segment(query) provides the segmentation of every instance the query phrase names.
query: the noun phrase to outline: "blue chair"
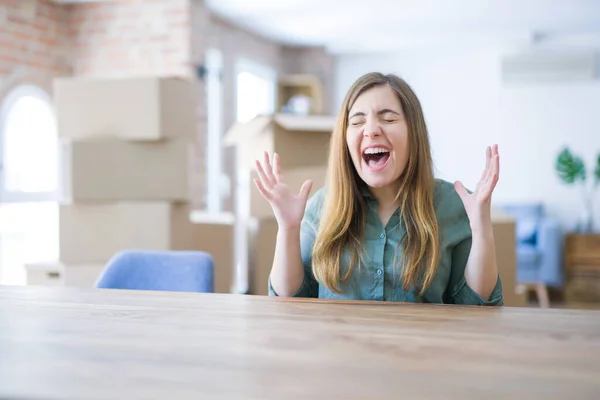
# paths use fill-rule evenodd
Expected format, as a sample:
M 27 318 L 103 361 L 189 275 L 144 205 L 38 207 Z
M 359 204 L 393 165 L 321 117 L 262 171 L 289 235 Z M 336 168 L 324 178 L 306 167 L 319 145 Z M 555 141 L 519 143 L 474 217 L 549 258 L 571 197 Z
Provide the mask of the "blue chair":
M 206 252 L 196 251 L 162 251 L 140 250 L 125 250 L 115 255 L 108 263 L 95 284 L 95 288 L 142 290 L 183 292 L 193 292 L 212 293 L 214 289 L 214 264 L 212 256 Z
M 537 203 L 526 203 L 522 204 L 507 204 L 500 207 L 515 219 L 516 223 L 517 269 L 517 281 L 521 284 L 528 285 L 533 284 L 537 285 L 538 297 L 546 297 L 540 300 L 541 303 L 547 303 L 547 286 L 561 288 L 564 282 L 563 265 L 562 261 L 563 255 L 563 238 L 558 221 L 546 215 L 543 204 Z

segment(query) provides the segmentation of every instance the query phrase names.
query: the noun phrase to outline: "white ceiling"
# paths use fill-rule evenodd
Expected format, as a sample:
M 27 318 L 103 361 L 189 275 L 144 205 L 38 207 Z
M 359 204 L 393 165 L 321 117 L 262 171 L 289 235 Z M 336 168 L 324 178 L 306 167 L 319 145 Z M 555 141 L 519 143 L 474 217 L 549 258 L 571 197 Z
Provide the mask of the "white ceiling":
M 222 18 L 275 41 L 291 45 L 322 45 L 334 53 L 378 52 L 426 46 L 526 46 L 534 43 L 541 46 L 595 49 L 600 51 L 600 0 L 204 0 L 209 9 Z M 110 1 L 115 0 L 53 0 L 62 3 L 74 3 Z
M 372 52 L 387 51 L 409 47 L 428 45 L 442 46 L 455 45 L 504 46 L 522 46 L 533 42 L 600 49 L 600 0 L 252 0 L 205 0 L 206 5 L 216 14 L 229 21 L 276 41 L 294 45 L 323 45 L 335 53 Z

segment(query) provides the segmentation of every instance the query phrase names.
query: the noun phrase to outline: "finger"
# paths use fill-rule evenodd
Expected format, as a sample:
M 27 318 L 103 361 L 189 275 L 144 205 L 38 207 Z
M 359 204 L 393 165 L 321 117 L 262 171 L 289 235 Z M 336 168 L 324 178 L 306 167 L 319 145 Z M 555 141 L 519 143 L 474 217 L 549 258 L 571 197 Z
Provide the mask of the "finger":
M 499 157 L 497 154 L 492 157 L 492 166 L 490 176 L 488 181 L 482 189 L 482 193 L 485 198 L 491 198 L 492 193 L 496 186 L 499 179 L 498 168 L 499 170 Z
M 266 175 L 261 163 L 257 160 L 256 163 L 257 172 L 261 182 L 262 183 L 264 188 L 268 190 L 271 190 L 274 184 Z
M 493 160 L 495 156 L 496 158 L 498 154 L 498 148 L 497 144 L 494 144 L 491 149 L 490 162 L 490 164 L 487 177 L 486 176 L 486 181 L 489 181 L 494 173 L 494 164 Z
M 270 192 L 265 188 L 263 184 L 260 180 L 255 178 L 254 181 L 257 188 L 263 197 L 269 201 L 273 200 L 272 199 L 272 196 Z
M 457 181 L 454 183 L 454 187 L 460 198 L 464 201 L 469 195 L 468 191 L 460 181 Z
M 488 173 L 490 165 L 491 151 L 490 147 L 488 145 L 486 148 L 486 157 L 485 166 L 480 179 L 481 181 L 485 181 L 487 178 Z
M 308 180 L 304 182 L 300 190 L 299 196 L 305 200 L 305 201 L 308 200 L 309 195 L 312 187 L 312 181 L 310 180 Z
M 264 158 L 265 168 L 264 170 L 265 174 L 274 185 L 277 182 L 273 173 L 273 169 L 270 161 L 268 152 L 264 151 Z
M 274 166 L 274 175 L 277 183 L 282 183 L 284 182 L 283 177 L 281 170 L 279 154 L 275 153 L 273 162 Z
M 498 151 L 496 146 L 496 150 L 495 159 L 493 165 L 494 166 L 493 173 L 495 174 L 497 181 L 499 178 L 499 172 L 500 168 L 499 163 L 499 156 Z

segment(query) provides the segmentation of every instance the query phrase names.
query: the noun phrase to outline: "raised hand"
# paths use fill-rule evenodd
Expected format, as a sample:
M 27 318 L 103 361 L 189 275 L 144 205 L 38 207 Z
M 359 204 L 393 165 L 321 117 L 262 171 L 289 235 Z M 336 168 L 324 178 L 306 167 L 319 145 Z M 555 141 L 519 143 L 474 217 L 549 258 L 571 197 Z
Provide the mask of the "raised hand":
M 498 146 L 486 147 L 486 161 L 485 168 L 479 181 L 474 191 L 470 194 L 460 181 L 455 182 L 454 186 L 463 203 L 472 228 L 478 226 L 482 223 L 491 222 L 491 201 L 492 193 L 499 179 L 499 163 Z
M 298 195 L 292 193 L 290 189 L 285 183 L 281 172 L 279 156 L 275 153 L 273 159 L 273 166 L 270 162 L 268 153 L 264 152 L 264 165 L 257 160 L 256 163 L 259 179 L 253 179 L 261 195 L 270 203 L 278 223 L 280 229 L 288 230 L 293 229 L 299 229 L 305 210 L 308 198 L 312 185 L 310 180 L 304 182 Z

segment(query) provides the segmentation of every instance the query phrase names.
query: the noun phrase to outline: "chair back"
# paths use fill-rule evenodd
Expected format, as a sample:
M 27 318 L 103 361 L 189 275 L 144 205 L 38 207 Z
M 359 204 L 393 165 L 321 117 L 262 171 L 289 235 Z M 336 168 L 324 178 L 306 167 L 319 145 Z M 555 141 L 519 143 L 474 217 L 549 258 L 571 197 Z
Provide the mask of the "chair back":
M 96 288 L 165 291 L 210 293 L 214 291 L 214 261 L 210 254 L 200 251 L 163 251 L 141 250 L 126 250 L 116 254 L 108 263 L 95 284 Z

